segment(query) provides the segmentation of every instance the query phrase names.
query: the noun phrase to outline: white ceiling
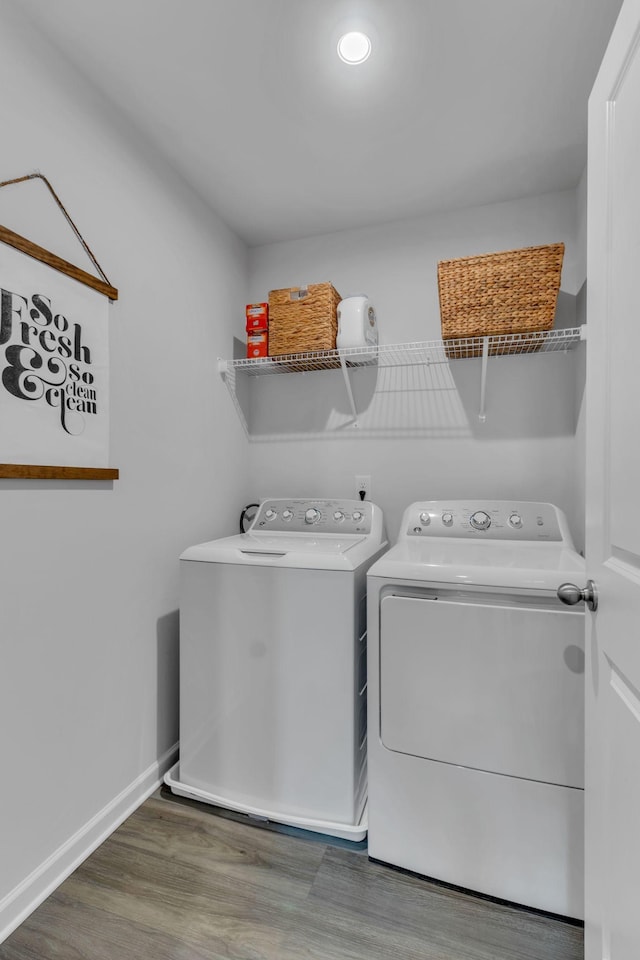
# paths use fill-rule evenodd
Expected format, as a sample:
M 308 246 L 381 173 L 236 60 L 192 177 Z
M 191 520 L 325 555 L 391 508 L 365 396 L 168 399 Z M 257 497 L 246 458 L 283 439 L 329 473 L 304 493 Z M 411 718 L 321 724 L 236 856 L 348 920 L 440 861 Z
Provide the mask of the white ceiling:
M 103 0 L 14 0 L 20 16 L 29 15 L 59 50 L 133 122 L 141 133 L 249 245 L 254 245 L 574 187 L 586 164 L 586 109 L 588 96 L 622 0 Z M 350 68 L 338 59 L 335 49 L 340 33 L 364 27 L 373 40 L 373 54 L 363 66 Z

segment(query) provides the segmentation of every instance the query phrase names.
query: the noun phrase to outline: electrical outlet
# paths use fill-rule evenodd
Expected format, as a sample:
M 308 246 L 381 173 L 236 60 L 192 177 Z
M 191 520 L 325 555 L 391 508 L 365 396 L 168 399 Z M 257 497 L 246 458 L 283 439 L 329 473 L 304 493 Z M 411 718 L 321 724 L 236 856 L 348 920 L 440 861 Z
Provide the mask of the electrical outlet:
M 355 475 L 356 491 L 356 498 L 363 500 L 371 500 L 372 493 L 371 492 L 371 475 Z

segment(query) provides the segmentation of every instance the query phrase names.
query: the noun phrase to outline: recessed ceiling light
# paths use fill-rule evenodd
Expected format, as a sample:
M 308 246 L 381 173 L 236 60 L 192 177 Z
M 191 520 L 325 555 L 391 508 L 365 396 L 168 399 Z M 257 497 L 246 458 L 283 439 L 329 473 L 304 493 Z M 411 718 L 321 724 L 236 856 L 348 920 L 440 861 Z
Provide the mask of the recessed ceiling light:
M 338 54 L 342 61 L 350 65 L 357 65 L 363 63 L 369 56 L 371 52 L 371 43 L 369 37 L 360 32 L 349 32 L 342 36 L 339 41 L 337 48 Z

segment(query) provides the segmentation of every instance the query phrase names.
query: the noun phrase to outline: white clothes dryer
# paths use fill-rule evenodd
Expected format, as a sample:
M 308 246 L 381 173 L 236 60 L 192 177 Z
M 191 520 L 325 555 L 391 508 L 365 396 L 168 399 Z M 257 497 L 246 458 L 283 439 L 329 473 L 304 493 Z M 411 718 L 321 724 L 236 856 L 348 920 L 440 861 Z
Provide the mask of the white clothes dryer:
M 584 560 L 575 550 L 563 512 L 548 503 L 467 500 L 416 502 L 404 512 L 399 540 L 368 572 L 369 854 L 372 858 L 487 895 L 574 918 L 583 914 L 584 611 L 563 606 L 556 595 L 562 581 L 584 579 Z
M 265 819 L 352 840 L 363 840 L 367 830 L 366 701 L 366 570 L 387 547 L 382 512 L 373 503 L 347 500 L 268 499 L 262 502 L 248 533 L 193 546 L 181 556 L 180 619 L 180 761 L 164 779 L 173 792 Z

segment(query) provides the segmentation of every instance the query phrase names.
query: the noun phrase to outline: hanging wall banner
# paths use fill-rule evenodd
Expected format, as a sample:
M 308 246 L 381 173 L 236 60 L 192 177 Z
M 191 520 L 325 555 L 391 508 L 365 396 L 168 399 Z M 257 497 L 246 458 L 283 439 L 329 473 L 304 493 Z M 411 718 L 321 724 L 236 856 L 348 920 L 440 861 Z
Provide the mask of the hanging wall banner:
M 0 242 L 0 460 L 6 463 L 67 465 L 81 467 L 106 467 L 109 456 L 108 301 L 103 294 L 6 244 Z

